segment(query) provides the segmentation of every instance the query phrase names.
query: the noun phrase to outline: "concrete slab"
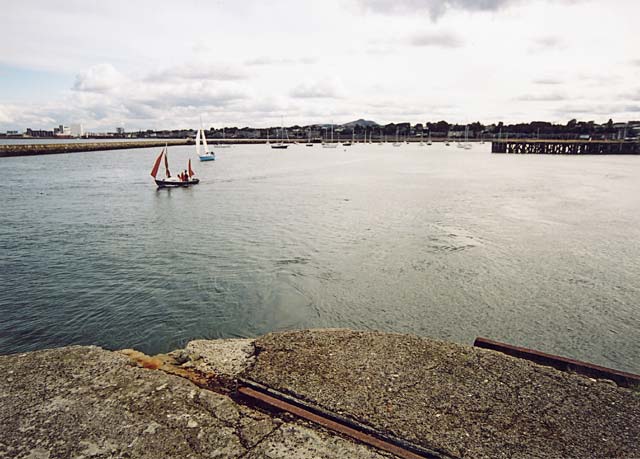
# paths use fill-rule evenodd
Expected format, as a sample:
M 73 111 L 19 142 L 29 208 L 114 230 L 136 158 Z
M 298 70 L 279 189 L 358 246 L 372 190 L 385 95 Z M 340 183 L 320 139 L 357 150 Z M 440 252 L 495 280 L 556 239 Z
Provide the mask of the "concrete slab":
M 301 331 L 270 334 L 255 340 L 256 359 L 243 376 L 428 448 L 442 451 L 453 457 L 496 458 L 577 458 L 594 457 L 625 458 L 640 457 L 640 392 L 621 388 L 609 381 L 595 380 L 545 367 L 487 350 L 436 341 L 415 336 L 341 330 Z
M 329 433 L 290 420 L 286 421 L 237 404 L 227 396 L 198 388 L 186 379 L 159 371 L 137 367 L 124 355 L 92 347 L 69 347 L 23 354 L 0 356 L 0 457 L 15 458 L 154 458 L 315 457 L 322 458 L 345 457 L 381 459 L 388 456 Z

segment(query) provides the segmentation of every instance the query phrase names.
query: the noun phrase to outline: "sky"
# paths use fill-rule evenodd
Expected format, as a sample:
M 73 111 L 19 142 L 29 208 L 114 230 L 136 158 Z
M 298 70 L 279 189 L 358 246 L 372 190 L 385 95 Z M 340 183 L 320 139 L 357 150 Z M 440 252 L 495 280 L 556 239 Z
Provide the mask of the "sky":
M 81 123 L 91 131 L 194 128 L 232 126 L 264 127 L 285 124 L 345 123 L 362 117 L 379 123 L 402 122 L 420 123 L 442 120 L 458 123 L 541 120 L 564 123 L 572 118 L 598 122 L 640 120 L 640 2 L 633 0 L 321 0 L 167 1 L 26 0 L 3 2 L 0 36 L 0 130 L 51 129 L 56 125 Z

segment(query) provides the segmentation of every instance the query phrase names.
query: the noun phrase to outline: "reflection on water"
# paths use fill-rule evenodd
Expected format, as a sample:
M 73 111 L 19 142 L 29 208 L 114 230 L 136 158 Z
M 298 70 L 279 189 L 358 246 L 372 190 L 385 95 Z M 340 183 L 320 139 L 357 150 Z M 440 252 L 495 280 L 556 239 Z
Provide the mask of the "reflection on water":
M 0 210 L 0 352 L 7 353 L 75 343 L 94 343 L 109 348 L 135 347 L 148 353 L 174 349 L 190 339 L 253 336 L 274 330 L 305 327 L 347 327 L 412 333 L 466 343 L 481 335 L 630 371 L 640 372 L 640 315 L 636 306 L 640 303 L 640 184 L 640 157 L 573 157 L 490 155 L 486 144 L 468 151 L 436 144 L 430 147 L 407 145 L 400 148 L 363 145 L 334 150 L 296 146 L 280 151 L 257 145 L 220 150 L 216 163 L 194 163 L 202 184 L 188 189 L 156 190 L 148 174 L 158 149 L 147 149 L 0 159 L 2 204 Z M 183 170 L 193 147 L 170 147 L 171 168 Z

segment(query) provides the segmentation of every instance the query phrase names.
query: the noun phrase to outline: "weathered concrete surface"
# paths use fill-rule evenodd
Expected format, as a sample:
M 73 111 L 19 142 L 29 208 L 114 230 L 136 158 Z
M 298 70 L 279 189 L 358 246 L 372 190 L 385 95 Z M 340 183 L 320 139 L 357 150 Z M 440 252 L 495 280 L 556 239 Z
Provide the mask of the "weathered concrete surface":
M 325 458 L 346 457 L 380 459 L 388 456 L 323 431 L 292 421 L 286 422 L 237 404 L 226 396 L 200 389 L 187 380 L 161 371 L 135 367 L 127 356 L 93 347 L 70 347 L 17 355 L 0 356 L 0 457 L 37 459 L 44 458 L 104 458 L 108 457 L 155 458 L 212 458 L 216 457 L 279 458 Z
M 254 339 L 226 339 L 224 340 L 196 340 L 188 343 L 185 350 L 177 351 L 170 354 L 180 362 L 185 359 L 193 363 L 182 364 L 187 367 L 192 366 L 203 372 L 208 373 L 220 374 L 229 377 L 235 377 L 254 364 L 255 358 Z
M 132 141 L 110 142 L 81 142 L 69 143 L 47 144 L 18 144 L 0 145 L 0 157 L 25 156 L 29 156 L 49 154 L 57 154 L 96 151 L 160 147 L 166 144 L 173 145 L 187 145 L 191 143 L 186 139 L 180 140 L 163 139 L 155 141 Z
M 640 458 L 640 393 L 636 390 L 622 389 L 607 381 L 598 381 L 520 360 L 492 351 L 430 340 L 414 336 L 340 330 L 271 333 L 254 341 L 257 354 L 255 363 L 245 372 L 244 376 L 429 448 L 446 451 L 451 457 L 494 458 Z

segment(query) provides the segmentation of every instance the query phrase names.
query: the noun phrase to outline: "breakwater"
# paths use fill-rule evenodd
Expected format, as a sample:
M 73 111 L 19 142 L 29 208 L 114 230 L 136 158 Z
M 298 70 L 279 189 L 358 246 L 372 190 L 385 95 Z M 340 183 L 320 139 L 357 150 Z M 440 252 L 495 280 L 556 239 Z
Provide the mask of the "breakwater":
M 167 354 L 147 355 L 132 349 L 112 352 L 93 346 L 77 346 L 0 356 L 0 389 L 10 414 L 0 425 L 0 452 L 9 451 L 11 457 L 73 457 L 103 451 L 110 457 L 207 457 L 210 451 L 263 458 L 273 451 L 285 451 L 280 457 L 308 457 L 311 450 L 317 457 L 384 459 L 385 451 L 406 459 L 432 458 L 489 457 L 532 458 L 639 457 L 640 403 L 636 387 L 623 388 L 610 381 L 564 372 L 494 351 L 415 336 L 335 329 L 275 332 L 255 339 L 197 340 Z
M 0 145 L 0 157 L 28 156 L 52 154 L 73 153 L 80 152 L 113 150 L 158 147 L 162 147 L 166 145 L 187 145 L 194 142 L 187 139 L 182 140 L 134 141 L 110 142 L 80 143 L 42 144 L 26 144 Z
M 631 154 L 640 154 L 640 142 L 620 141 L 559 140 L 531 140 L 507 139 L 505 140 L 496 140 L 492 141 L 492 153 L 531 154 L 591 155 L 608 155 Z

